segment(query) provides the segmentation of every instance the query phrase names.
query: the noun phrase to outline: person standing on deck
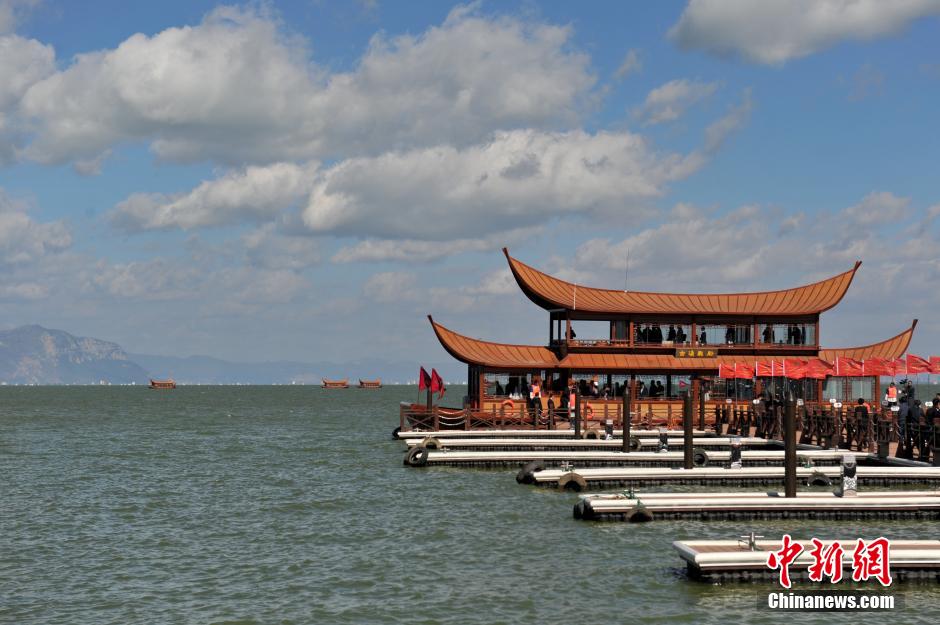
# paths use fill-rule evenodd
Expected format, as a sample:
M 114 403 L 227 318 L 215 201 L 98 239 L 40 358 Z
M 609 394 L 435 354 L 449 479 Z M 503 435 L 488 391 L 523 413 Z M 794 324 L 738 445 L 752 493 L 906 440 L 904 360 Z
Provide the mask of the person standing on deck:
M 910 407 L 906 396 L 902 396 L 900 399 L 899 408 L 897 415 L 897 423 L 899 439 L 899 444 L 902 445 L 907 446 L 908 438 L 908 431 L 907 426 L 908 422 L 908 418 L 910 411 Z
M 667 341 L 671 342 L 675 342 L 677 338 L 677 333 L 674 325 L 670 325 L 667 335 Z
M 706 330 L 703 328 L 701 333 L 699 337 L 698 343 L 699 345 L 703 345 L 707 344 L 707 337 Z
M 894 382 L 892 381 L 887 388 L 885 397 L 886 401 L 890 404 L 896 403 L 898 398 L 898 390 Z

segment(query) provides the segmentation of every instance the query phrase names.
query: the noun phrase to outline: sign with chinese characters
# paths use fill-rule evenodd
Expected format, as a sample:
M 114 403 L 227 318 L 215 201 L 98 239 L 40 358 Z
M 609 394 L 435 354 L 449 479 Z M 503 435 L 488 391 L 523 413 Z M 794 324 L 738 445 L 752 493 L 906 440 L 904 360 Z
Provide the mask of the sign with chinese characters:
M 714 348 L 680 348 L 676 350 L 675 356 L 678 358 L 715 358 L 718 354 L 718 350 Z
M 849 545 L 851 556 L 852 581 L 857 582 L 876 580 L 883 586 L 890 586 L 892 582 L 890 571 L 890 541 L 883 536 L 868 542 L 859 538 L 854 545 Z M 808 553 L 810 560 L 808 568 L 810 581 L 821 582 L 827 577 L 831 583 L 838 583 L 843 577 L 843 569 L 847 559 L 846 550 L 839 541 L 824 543 L 816 538 L 811 538 L 813 547 Z M 805 550 L 803 545 L 791 539 L 790 535 L 783 534 L 781 550 L 769 552 L 766 564 L 771 569 L 779 569 L 779 582 L 781 586 L 788 589 L 792 586 L 789 568 Z

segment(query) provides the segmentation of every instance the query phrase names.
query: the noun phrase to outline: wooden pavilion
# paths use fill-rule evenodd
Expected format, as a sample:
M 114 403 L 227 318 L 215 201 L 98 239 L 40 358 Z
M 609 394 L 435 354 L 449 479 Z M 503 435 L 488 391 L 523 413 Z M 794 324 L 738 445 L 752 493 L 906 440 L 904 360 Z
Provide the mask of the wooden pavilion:
M 880 399 L 879 376 L 828 376 L 824 379 L 789 379 L 773 371 L 744 381 L 718 378 L 719 365 L 747 361 L 801 359 L 896 359 L 905 354 L 917 322 L 896 336 L 866 346 L 832 349 L 819 346 L 820 315 L 840 303 L 861 264 L 819 282 L 777 291 L 722 294 L 678 294 L 600 289 L 571 283 L 551 276 L 516 259 L 503 249 L 511 271 L 523 294 L 550 314 L 547 345 L 518 345 L 487 342 L 459 334 L 428 318 L 444 349 L 468 366 L 467 408 L 485 412 L 505 411 L 508 402 L 525 403 L 528 383 L 539 382 L 543 407 L 552 396 L 557 406 L 562 392 L 573 381 L 579 384 L 594 413 L 618 407 L 624 393 L 630 393 L 636 406 L 652 415 L 670 416 L 681 411 L 681 396 L 691 394 L 695 403 L 710 404 L 747 401 L 766 390 L 777 394 L 790 393 L 807 401 Z M 602 337 L 576 336 L 572 324 L 579 321 L 602 322 Z

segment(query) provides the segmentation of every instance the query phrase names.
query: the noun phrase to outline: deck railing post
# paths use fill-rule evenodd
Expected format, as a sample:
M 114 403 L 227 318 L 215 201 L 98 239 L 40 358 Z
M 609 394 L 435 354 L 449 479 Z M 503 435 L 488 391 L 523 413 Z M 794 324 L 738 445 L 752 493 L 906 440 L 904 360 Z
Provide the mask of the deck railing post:
M 785 495 L 788 499 L 796 497 L 796 445 L 795 422 L 796 402 L 791 399 L 786 402 L 783 420 L 783 432 L 785 456 L 784 458 L 785 470 Z
M 684 468 L 688 470 L 693 468 L 693 421 L 692 398 L 688 393 L 683 398 L 683 416 L 684 438 Z
M 630 439 L 632 402 L 632 398 L 629 392 L 624 392 L 623 399 L 623 405 L 622 446 L 622 451 L 625 453 L 629 453 L 630 449 Z
M 405 431 L 405 408 L 404 406 L 400 406 L 400 422 L 399 431 Z
M 431 410 L 433 419 L 434 431 L 440 431 L 439 413 L 437 407 L 433 407 Z
M 575 438 L 580 438 L 581 430 L 581 398 L 580 387 L 576 386 L 575 389 L 575 400 L 574 423 L 574 434 Z

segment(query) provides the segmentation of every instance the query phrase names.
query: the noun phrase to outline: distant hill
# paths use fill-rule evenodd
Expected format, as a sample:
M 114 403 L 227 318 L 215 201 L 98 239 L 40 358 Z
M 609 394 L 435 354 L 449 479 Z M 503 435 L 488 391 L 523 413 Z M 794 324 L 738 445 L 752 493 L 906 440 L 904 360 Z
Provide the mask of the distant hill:
M 93 338 L 77 337 L 60 330 L 48 329 L 38 325 L 29 325 L 5 331 L 0 331 L 0 382 L 11 384 L 95 384 L 104 381 L 116 384 L 131 383 L 148 383 L 147 371 L 131 360 L 118 344 Z
M 118 344 L 94 338 L 76 337 L 64 331 L 30 325 L 0 332 L 0 383 L 15 384 L 98 384 L 103 381 L 113 384 L 146 384 L 148 379 L 174 378 L 179 384 L 320 384 L 322 378 L 348 378 L 351 384 L 356 384 L 359 378 L 368 379 L 381 378 L 385 384 L 412 382 L 416 381 L 419 364 L 413 361 L 390 362 L 378 359 L 367 359 L 346 363 L 323 362 L 313 363 L 286 361 L 251 363 L 227 361 L 207 356 L 176 357 L 126 353 Z M 422 363 L 429 369 L 434 366 L 447 381 L 464 382 L 466 367 L 454 361 L 443 363 Z

